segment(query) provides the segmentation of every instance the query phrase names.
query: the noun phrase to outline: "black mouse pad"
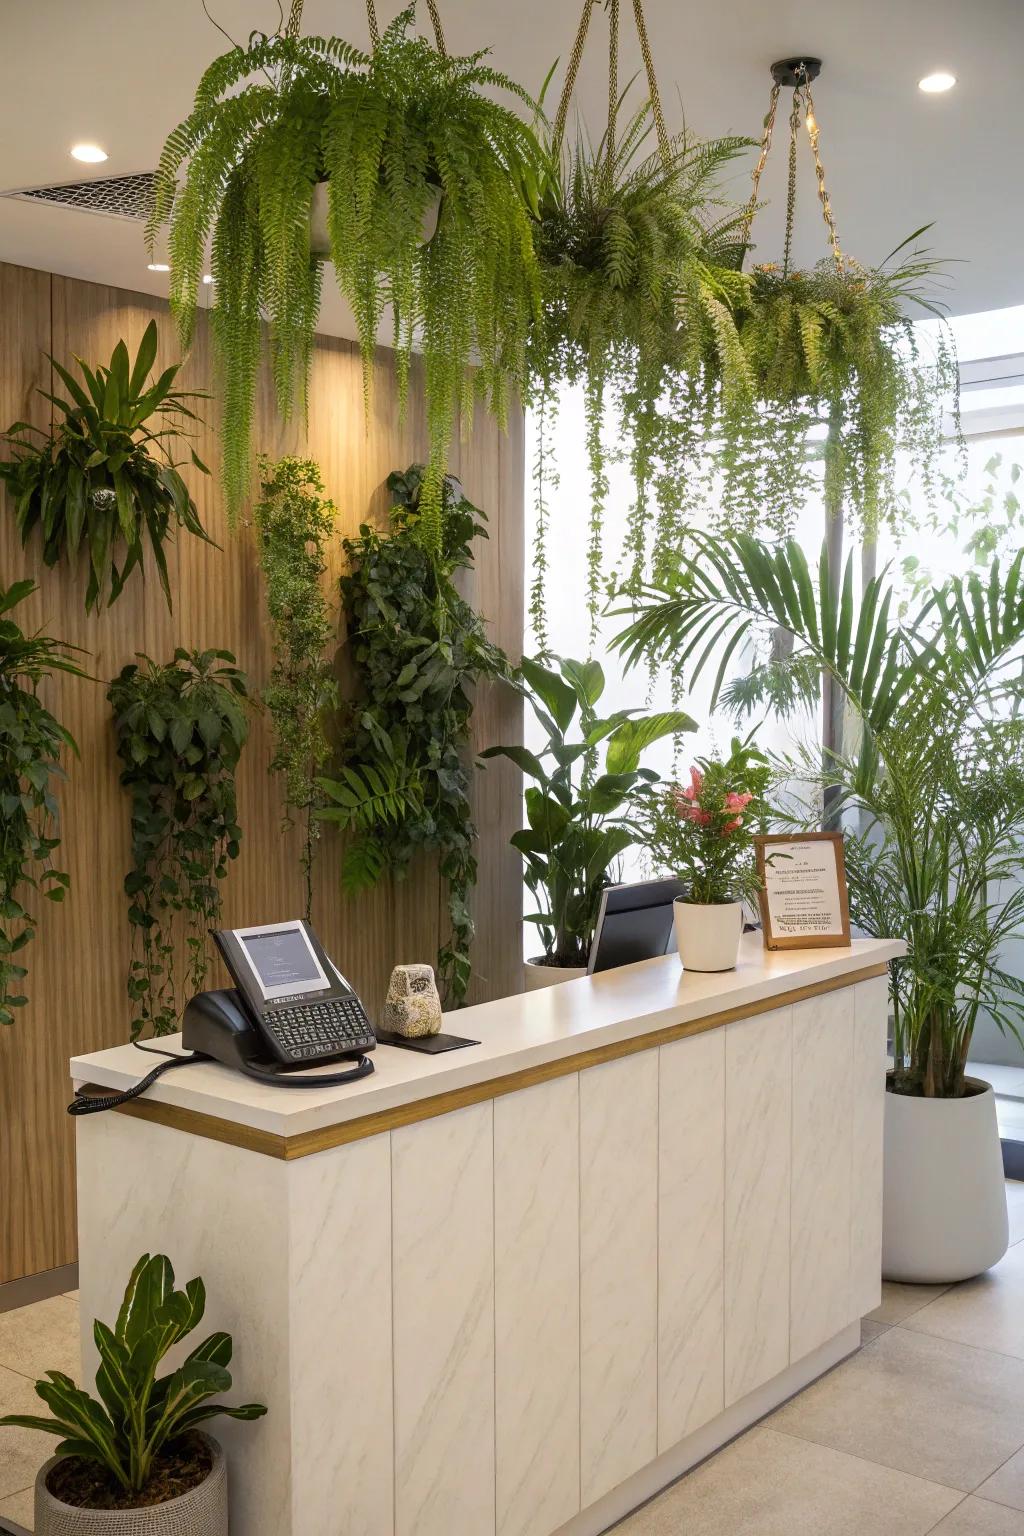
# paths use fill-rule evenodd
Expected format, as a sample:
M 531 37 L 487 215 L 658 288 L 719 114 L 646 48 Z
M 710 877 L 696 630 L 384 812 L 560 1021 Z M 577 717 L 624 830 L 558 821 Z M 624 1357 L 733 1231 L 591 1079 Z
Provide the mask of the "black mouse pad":
M 407 1038 L 378 1029 L 375 1032 L 378 1043 L 428 1054 L 437 1054 L 479 1044 L 479 1041 L 444 1033 L 416 1038 Z

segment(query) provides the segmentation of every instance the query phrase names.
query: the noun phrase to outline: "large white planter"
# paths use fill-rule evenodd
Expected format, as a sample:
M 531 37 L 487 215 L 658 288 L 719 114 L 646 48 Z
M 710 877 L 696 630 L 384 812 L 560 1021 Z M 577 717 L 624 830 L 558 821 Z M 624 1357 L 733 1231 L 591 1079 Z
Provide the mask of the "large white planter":
M 312 255 L 326 259 L 331 259 L 331 245 L 328 223 L 328 181 L 321 181 L 314 185 L 310 216 L 310 250 Z M 442 195 L 439 188 L 436 196 L 425 210 L 421 230 L 422 244 L 428 244 L 436 231 Z
M 735 968 L 743 926 L 743 907 L 741 902 L 714 904 L 698 904 L 677 896 L 672 904 L 678 952 L 684 969 L 702 972 L 724 971 Z
M 1008 1222 L 1004 1178 L 994 1095 L 990 1086 L 968 1078 L 974 1092 L 961 1099 L 922 1098 L 885 1092 L 885 1117 L 883 1237 L 883 1277 L 893 1281 L 927 1284 L 956 1282 L 982 1273 L 1000 1260 L 1008 1248 Z
M 163 1503 L 136 1509 L 106 1511 L 82 1509 L 67 1504 L 50 1493 L 46 1486 L 46 1478 L 58 1460 L 52 1457 L 41 1469 L 36 1478 L 34 1515 L 36 1536 L 228 1536 L 228 1483 L 225 1457 L 219 1443 L 205 1436 L 213 1452 L 213 1466 L 205 1480 L 187 1493 Z
M 565 967 L 551 966 L 535 960 L 525 960 L 524 965 L 524 990 L 528 992 L 548 987 L 579 978 L 587 974 L 587 967 Z

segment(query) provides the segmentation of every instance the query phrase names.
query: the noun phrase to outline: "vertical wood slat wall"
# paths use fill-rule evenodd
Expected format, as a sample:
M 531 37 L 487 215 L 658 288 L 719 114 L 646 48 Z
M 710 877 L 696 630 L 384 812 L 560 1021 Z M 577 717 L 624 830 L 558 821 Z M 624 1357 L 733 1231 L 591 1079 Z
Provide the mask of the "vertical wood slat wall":
M 136 573 L 113 608 L 86 616 L 83 575 L 43 567 L 36 544 L 22 551 L 8 507 L 0 505 L 0 586 L 31 575 L 41 589 L 16 612 L 23 628 L 43 628 L 85 649 L 87 670 L 99 681 L 60 679 L 46 686 L 45 698 L 80 744 L 60 792 L 63 840 L 57 861 L 73 880 L 66 904 L 35 903 L 40 922 L 27 958 L 29 1004 L 0 1035 L 0 1283 L 72 1262 L 76 1253 L 72 1122 L 66 1115 L 69 1056 L 126 1040 L 130 1015 L 124 989 L 130 941 L 122 883 L 129 859 L 129 800 L 120 786 L 105 685 L 138 650 L 167 661 L 176 645 L 232 649 L 256 689 L 266 683 L 271 661 L 262 581 L 248 528 L 229 533 L 217 480 L 187 471 L 204 523 L 220 550 L 183 534 L 168 555 L 175 611 L 169 615 L 154 577 L 143 587 Z M 424 456 L 424 398 L 415 369 L 405 423 L 400 422 L 389 354 L 378 352 L 371 417 L 364 418 L 359 350 L 343 339 L 319 338 L 313 363 L 308 438 L 299 423 L 280 424 L 266 378 L 257 401 L 254 445 L 271 455 L 299 452 L 317 459 L 339 515 L 328 589 L 336 600 L 342 538 L 367 520 L 383 525 L 387 515 L 386 475 Z M 106 361 L 123 336 L 132 356 L 151 317 L 160 330 L 159 369 L 180 356 L 163 300 L 0 263 L 0 431 L 19 418 L 48 426 L 49 406 L 34 390 L 48 386 L 47 351 L 65 364 L 75 352 L 91 365 Z M 425 858 L 406 879 L 349 902 L 337 890 L 338 842 L 329 828 L 321 845 L 313 919 L 328 950 L 374 1010 L 394 963 L 433 959 L 446 923 L 437 869 Z M 518 659 L 523 633 L 524 443 L 522 415 L 515 413 L 507 436 L 481 411 L 470 438 L 454 447 L 452 464 L 471 499 L 489 514 L 491 538 L 479 543 L 472 596 L 496 641 Z M 497 761 L 475 776 L 475 817 L 480 833 L 472 1002 L 518 991 L 521 968 L 521 876 L 507 837 L 519 825 L 521 781 L 512 765 Z M 267 773 L 272 741 L 266 716 L 256 712 L 238 773 L 242 850 L 224 885 L 225 922 L 282 920 L 303 910 L 299 830 L 282 833 L 280 787 Z M 474 745 L 521 740 L 521 707 L 508 688 L 481 689 L 474 716 Z M 203 322 L 179 380 L 182 387 L 211 388 L 212 370 L 207 329 Z M 209 400 L 197 451 L 212 468 L 217 464 L 217 401 Z

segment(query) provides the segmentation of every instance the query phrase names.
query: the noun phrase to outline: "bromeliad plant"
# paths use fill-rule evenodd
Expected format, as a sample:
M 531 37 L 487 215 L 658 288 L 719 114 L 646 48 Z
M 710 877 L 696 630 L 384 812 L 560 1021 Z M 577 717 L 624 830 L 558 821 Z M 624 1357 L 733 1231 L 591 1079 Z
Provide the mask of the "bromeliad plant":
M 303 0 L 293 0 L 287 24 L 274 36 L 258 32 L 210 65 L 199 84 L 192 113 L 167 139 L 159 164 L 149 238 L 170 219 L 171 301 L 184 343 L 191 340 L 208 239 L 212 232 L 213 326 L 224 389 L 224 476 L 230 509 L 237 512 L 250 483 L 249 437 L 264 318 L 269 322 L 270 352 L 279 407 L 286 417 L 305 391 L 321 293 L 322 261 L 310 246 L 310 215 L 315 186 L 327 181 L 329 252 L 342 293 L 355 312 L 368 394 L 381 318 L 391 309 L 399 383 L 404 398 L 414 337 L 423 356 L 430 450 L 423 492 L 424 534 L 436 553 L 441 544 L 441 486 L 456 413 L 471 406 L 475 388 L 502 419 L 509 395 L 525 385 L 525 344 L 540 303 L 526 196 L 539 179 L 540 149 L 531 127 L 490 92 L 508 93 L 533 108 L 521 87 L 486 65 L 483 52 L 459 59 L 446 55 L 434 5 L 436 48 L 412 34 L 415 6 L 406 6 L 378 40 L 373 5 L 368 6 L 374 48 L 368 54 L 339 39 L 299 36 Z M 441 197 L 435 234 L 424 243 L 424 218 Z
M 14 456 L 0 464 L 0 477 L 7 485 L 23 545 L 39 531 L 44 562 L 49 568 L 63 561 L 74 567 L 83 549 L 88 561 L 87 610 L 115 602 L 134 568 L 142 570 L 148 546 L 169 609 L 172 605 L 164 546 L 177 526 L 209 542 L 175 456 L 176 445 L 188 438 L 186 423 L 199 421 L 189 403 L 205 397 L 201 392 L 173 389 L 180 364 L 167 368 L 154 383 L 148 383 L 158 347 L 156 322 L 149 322 L 133 364 L 123 340 L 116 345 L 109 366 L 90 367 L 76 357 L 84 385 L 52 357 L 48 358 L 71 398 L 40 391 L 64 417 L 51 434 L 24 422 L 16 422 L 5 435 Z M 209 472 L 190 446 L 190 462 L 202 473 Z
M 471 504 L 458 481 L 449 476 L 444 487 L 442 550 L 437 556 L 422 536 L 425 470 L 417 465 L 388 477 L 395 503 L 388 535 L 363 524 L 357 539 L 343 541 L 352 569 L 340 582 L 357 690 L 341 745 L 341 771 L 321 784 L 327 803 L 319 816 L 352 833 L 341 864 L 341 887 L 351 896 L 374 886 L 386 875 L 404 877 L 417 853 L 436 850 L 446 890 L 451 931 L 438 956 L 438 973 L 453 1003 L 463 1000 L 471 975 L 470 949 L 474 932 L 469 896 L 476 879 L 475 828 L 471 817 L 469 743 L 474 690 L 479 683 L 508 678 L 511 668 L 502 651 L 487 638 L 484 621 L 458 593 L 454 577 L 473 566 L 472 539 L 486 536 L 485 514 Z
M 1024 892 L 1019 879 L 1024 849 L 1024 726 L 1016 712 L 1024 653 L 1024 554 L 931 589 L 906 620 L 898 620 L 898 597 L 883 577 L 869 582 L 856 602 L 852 558 L 839 578 L 823 551 L 816 584 L 799 546 L 791 540 L 774 552 L 749 537 L 717 541 L 700 536 L 693 554 L 680 554 L 676 579 L 637 598 L 634 621 L 615 642 L 631 660 L 681 656 L 690 683 L 714 663 L 713 708 L 738 646 L 771 626 L 791 636 L 796 699 L 825 675 L 834 679 L 860 731 L 855 750 L 807 750 L 780 765 L 783 776 L 822 790 L 834 813 L 858 812 L 862 830 L 846 839 L 851 918 L 868 934 L 906 938 L 909 955 L 891 966 L 896 1091 L 929 1097 L 962 1097 L 972 1031 L 983 1010 L 1009 1035 L 1022 1040 L 1024 984 L 1000 958 L 1024 918 Z M 742 696 L 749 708 L 758 692 L 779 691 L 763 669 Z
M 203 1280 L 194 1277 L 181 1291 L 174 1291 L 174 1272 L 167 1256 L 143 1254 L 133 1270 L 113 1329 L 97 1319 L 93 1337 L 100 1357 L 95 1398 L 60 1371 L 48 1371 L 35 1390 L 52 1416 L 10 1415 L 0 1419 L 0 1425 L 38 1430 L 58 1437 L 57 1456 L 83 1463 L 96 1473 L 94 1508 L 135 1508 L 153 1502 L 146 1492 L 169 1452 L 211 1419 L 221 1415 L 248 1422 L 263 1416 L 268 1410 L 255 1402 L 234 1407 L 210 1400 L 231 1388 L 232 1339 L 226 1332 L 215 1332 L 196 1346 L 174 1370 L 161 1377 L 156 1372 L 168 1353 L 197 1328 L 204 1315 L 206 1296 Z
M 652 793 L 644 817 L 644 841 L 657 872 L 681 879 L 687 886 L 686 901 L 708 905 L 755 900 L 759 887 L 753 856 L 753 837 L 766 816 L 764 799 L 771 772 L 768 759 L 747 740 L 733 739 L 729 758 L 701 758 L 692 766 L 689 786 L 672 783 Z
M 641 840 L 640 805 L 659 775 L 639 765 L 646 749 L 664 737 L 696 729 L 695 721 L 679 710 L 642 716 L 635 710 L 619 710 L 603 718 L 595 711 L 606 686 L 603 670 L 596 661 L 558 660 L 558 670 L 525 657 L 520 668 L 526 695 L 548 741 L 539 754 L 519 745 L 494 746 L 481 754 L 484 758 L 504 755 L 534 781 L 525 793 L 528 826 L 512 836 L 512 844 L 523 856 L 526 882 L 539 907 L 525 919 L 539 926 L 545 965 L 577 968 L 587 964 L 603 889 L 610 883 L 612 867 L 627 849 Z M 598 766 L 603 744 L 604 764 Z
M 148 1028 L 157 1036 L 177 1030 L 181 1003 L 177 990 L 178 913 L 184 917 L 186 954 L 185 983 L 187 994 L 201 990 L 208 971 L 208 932 L 218 924 L 221 905 L 219 885 L 239 850 L 241 831 L 237 821 L 235 772 L 248 732 L 246 679 L 226 650 L 189 651 L 178 648 L 171 663 L 161 665 L 142 655 L 111 683 L 107 696 L 113 711 L 118 754 L 123 765 L 120 780 L 131 796 L 132 868 L 124 881 L 134 941 L 127 991 L 134 1008 L 132 1040 Z
M 282 775 L 286 829 L 300 818 L 304 829 L 302 861 L 307 921 L 312 916 L 312 873 L 322 825 L 316 814 L 325 801 L 319 784 L 330 750 L 326 724 L 338 701 L 338 686 L 326 654 L 332 628 L 330 609 L 320 584 L 327 567 L 326 547 L 334 532 L 336 508 L 326 497 L 319 469 L 314 461 L 288 457 L 274 464 L 262 456 L 259 461 L 262 494 L 253 514 L 258 553 L 266 585 L 267 603 L 274 636 L 274 664 L 263 698 L 271 717 L 276 744 L 269 771 Z
M 56 671 L 83 677 L 66 643 L 41 633 L 27 634 L 12 616 L 13 610 L 36 590 L 34 581 L 24 580 L 0 589 L 0 1026 L 14 1023 L 14 1011 L 28 1002 L 22 990 L 27 971 L 19 956 L 33 938 L 37 919 L 24 904 L 33 890 L 52 902 L 62 902 L 70 883 L 68 874 L 54 867 L 52 857 L 59 845 L 55 786 L 64 776 L 60 761 L 66 751 L 78 752 L 72 735 L 40 701 L 39 685 Z

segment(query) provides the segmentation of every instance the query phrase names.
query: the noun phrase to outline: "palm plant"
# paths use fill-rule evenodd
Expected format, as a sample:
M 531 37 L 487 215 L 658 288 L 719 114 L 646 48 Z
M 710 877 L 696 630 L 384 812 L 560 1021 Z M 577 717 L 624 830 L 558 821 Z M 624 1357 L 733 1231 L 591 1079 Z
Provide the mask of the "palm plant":
M 255 1403 L 234 1407 L 210 1400 L 231 1387 L 232 1338 L 224 1332 L 215 1332 L 192 1350 L 174 1371 L 160 1378 L 156 1373 L 161 1360 L 199 1325 L 205 1310 L 205 1288 L 200 1278 L 191 1279 L 182 1291 L 174 1291 L 174 1272 L 167 1256 L 144 1254 L 133 1269 L 114 1328 L 96 1320 L 93 1334 L 101 1362 L 96 1377 L 98 1400 L 61 1372 L 48 1371 L 35 1390 L 53 1416 L 7 1415 L 0 1424 L 38 1430 L 58 1437 L 57 1455 L 94 1465 L 113 1492 L 129 1495 L 135 1508 L 162 1459 L 176 1442 L 219 1414 L 246 1422 L 265 1415 L 266 1407 Z
M 524 856 L 525 880 L 540 909 L 525 919 L 539 927 L 546 965 L 573 967 L 587 964 L 601 898 L 616 859 L 643 836 L 638 818 L 641 803 L 659 775 L 640 766 L 643 751 L 663 737 L 696 729 L 695 721 L 679 710 L 638 717 L 636 710 L 620 710 L 601 718 L 595 710 L 606 686 L 603 670 L 596 661 L 559 660 L 557 670 L 525 657 L 520 667 L 533 712 L 549 739 L 540 754 L 518 745 L 495 746 L 481 753 L 482 757 L 506 756 L 535 782 L 525 793 L 528 826 L 512 836 L 512 844 Z M 598 748 L 605 742 L 603 771 L 598 769 Z
M 40 390 L 64 417 L 52 434 L 20 421 L 5 434 L 15 456 L 0 465 L 0 478 L 7 483 L 23 545 L 40 530 L 44 564 L 75 563 L 82 548 L 89 558 L 86 610 L 116 600 L 133 568 L 142 568 L 147 540 L 168 607 L 171 599 L 164 545 L 174 524 L 209 542 L 174 455 L 175 444 L 186 435 L 185 423 L 198 420 L 189 403 L 205 397 L 202 392 L 173 389 L 180 363 L 167 368 L 152 385 L 148 383 L 158 347 L 156 321 L 149 322 L 132 364 L 123 340 L 115 346 L 109 365 L 92 369 L 76 357 L 85 386 L 51 356 L 50 361 L 71 399 Z M 191 463 L 204 474 L 208 470 L 191 448 Z
M 192 112 L 167 140 L 159 163 L 149 237 L 170 220 L 171 301 L 185 344 L 191 339 L 208 240 L 212 233 L 213 328 L 224 388 L 224 480 L 232 510 L 246 497 L 251 473 L 249 438 L 264 316 L 269 322 L 270 352 L 279 408 L 284 416 L 303 403 L 321 294 L 322 262 L 309 246 L 313 188 L 327 180 L 330 254 L 341 291 L 355 312 L 367 392 L 383 313 L 392 309 L 399 384 L 404 398 L 414 337 L 423 354 L 430 448 L 424 491 L 424 535 L 439 543 L 441 485 L 456 412 L 471 407 L 475 388 L 502 419 L 510 391 L 524 386 L 526 336 L 540 301 L 524 188 L 537 180 L 540 150 L 530 125 L 489 93 L 497 89 L 532 105 L 518 84 L 484 64 L 483 53 L 454 59 L 410 32 L 415 6 L 405 7 L 368 54 L 336 38 L 300 37 L 301 0 L 293 0 L 288 25 L 275 35 L 258 33 L 211 64 L 199 83 Z M 424 244 L 424 216 L 441 195 L 436 233 Z
M 857 603 L 851 559 L 839 579 L 823 550 L 816 584 L 800 547 L 792 540 L 773 551 L 746 535 L 719 541 L 697 535 L 693 554 L 681 555 L 674 579 L 635 597 L 633 621 L 615 641 L 630 661 L 672 654 L 692 680 L 714 663 L 713 708 L 738 649 L 771 626 L 793 638 L 792 668 L 798 696 L 827 676 L 835 680 L 860 730 L 856 751 L 807 750 L 781 768 L 822 788 L 837 812 L 858 811 L 863 825 L 847 849 L 852 918 L 868 933 L 906 938 L 909 954 L 891 966 L 896 1090 L 926 1096 L 961 1097 L 971 1034 L 982 1009 L 1018 1040 L 1024 1016 L 1024 983 L 1002 965 L 999 951 L 1024 918 L 1024 893 L 1018 883 L 1024 848 L 1024 724 L 1015 715 L 1024 649 L 1024 554 L 932 589 L 909 618 L 898 621 L 896 596 L 884 577 L 869 581 Z M 763 668 L 743 694 L 748 705 L 778 686 Z

